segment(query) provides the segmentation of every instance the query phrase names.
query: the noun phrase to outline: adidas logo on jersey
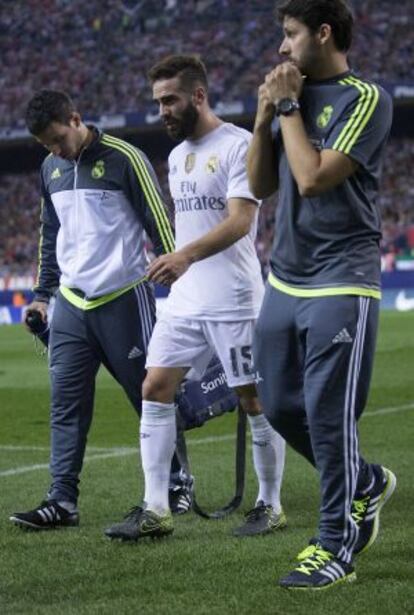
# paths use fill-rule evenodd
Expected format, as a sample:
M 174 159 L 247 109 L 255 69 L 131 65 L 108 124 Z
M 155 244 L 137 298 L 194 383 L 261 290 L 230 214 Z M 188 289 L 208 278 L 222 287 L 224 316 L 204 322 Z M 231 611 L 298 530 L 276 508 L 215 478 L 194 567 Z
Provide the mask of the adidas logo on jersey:
M 135 346 L 131 349 L 131 350 L 128 355 L 128 359 L 134 359 L 139 357 L 143 354 L 142 350 L 141 350 Z
M 332 340 L 333 345 L 334 344 L 341 343 L 352 343 L 353 340 L 348 331 L 346 328 L 343 328 Z

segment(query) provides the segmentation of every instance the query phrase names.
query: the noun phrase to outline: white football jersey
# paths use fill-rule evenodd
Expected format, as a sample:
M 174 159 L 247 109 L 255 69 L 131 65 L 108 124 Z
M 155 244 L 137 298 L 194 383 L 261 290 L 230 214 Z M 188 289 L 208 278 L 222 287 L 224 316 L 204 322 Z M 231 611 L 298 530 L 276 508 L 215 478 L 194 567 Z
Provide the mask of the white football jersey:
M 228 216 L 227 200 L 233 198 L 242 198 L 258 202 L 249 190 L 246 169 L 246 157 L 251 133 L 230 123 L 223 123 L 199 140 L 186 140 L 173 149 L 169 157 L 169 185 L 175 208 L 176 250 L 206 234 Z M 249 233 L 224 251 L 195 263 L 173 284 L 165 308 L 168 312 L 177 316 L 209 320 L 232 321 L 256 318 L 262 301 L 264 288 L 260 266 L 254 243 L 257 230 L 257 211 L 255 220 Z

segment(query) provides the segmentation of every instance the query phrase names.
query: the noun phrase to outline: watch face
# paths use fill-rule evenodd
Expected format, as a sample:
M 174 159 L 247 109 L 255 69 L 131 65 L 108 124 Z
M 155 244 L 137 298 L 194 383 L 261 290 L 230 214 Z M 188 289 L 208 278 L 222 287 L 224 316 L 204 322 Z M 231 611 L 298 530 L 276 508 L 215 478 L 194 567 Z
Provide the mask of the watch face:
M 277 115 L 288 115 L 292 113 L 297 109 L 299 109 L 299 105 L 298 102 L 292 99 L 288 98 L 282 98 L 279 102 L 277 106 Z
M 279 106 L 281 114 L 282 113 L 287 113 L 291 111 L 293 107 L 293 102 L 292 100 L 288 98 L 285 98 L 280 101 L 280 104 Z

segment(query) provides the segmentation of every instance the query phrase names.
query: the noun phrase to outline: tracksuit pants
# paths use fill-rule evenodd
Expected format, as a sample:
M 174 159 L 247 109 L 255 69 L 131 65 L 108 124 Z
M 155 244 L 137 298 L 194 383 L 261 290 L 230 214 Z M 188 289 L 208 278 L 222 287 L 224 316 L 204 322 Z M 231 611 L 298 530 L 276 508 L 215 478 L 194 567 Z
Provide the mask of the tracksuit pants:
M 123 388 L 137 413 L 141 415 L 141 387 L 145 374 L 146 352 L 155 319 L 155 300 L 149 283 L 143 282 L 112 301 L 88 310 L 79 309 L 58 292 L 50 332 L 49 361 L 51 385 L 51 448 L 50 471 L 53 480 L 47 498 L 77 502 L 79 477 L 82 466 L 88 434 L 93 415 L 95 380 L 99 368 L 102 363 Z
M 323 547 L 349 563 L 357 537 L 357 528 L 351 516 L 351 506 L 355 491 L 365 488 L 373 479 L 374 467 L 366 463 L 359 453 L 357 423 L 366 403 L 372 371 L 378 323 L 379 301 L 371 298 L 347 295 L 327 297 L 301 298 L 283 293 L 268 284 L 257 324 L 253 349 L 259 396 L 268 420 L 290 445 L 316 467 L 320 475 L 321 494 L 319 540 Z

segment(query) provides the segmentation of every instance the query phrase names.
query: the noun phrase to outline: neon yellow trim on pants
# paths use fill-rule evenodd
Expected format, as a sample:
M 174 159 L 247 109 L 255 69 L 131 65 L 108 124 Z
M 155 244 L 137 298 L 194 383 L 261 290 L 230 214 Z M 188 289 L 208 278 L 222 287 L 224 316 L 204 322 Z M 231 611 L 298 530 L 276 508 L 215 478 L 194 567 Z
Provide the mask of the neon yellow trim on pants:
M 122 295 L 147 279 L 145 276 L 144 277 L 127 286 L 110 293 L 106 294 L 94 299 L 88 299 L 80 297 L 69 288 L 62 285 L 59 289 L 62 295 L 72 304 L 76 307 L 83 310 L 91 310 L 106 304 Z
M 270 272 L 268 278 L 269 283 L 278 290 L 292 296 L 307 298 L 325 297 L 329 296 L 350 295 L 369 297 L 377 299 L 381 299 L 381 292 L 378 290 L 359 287 L 347 286 L 318 288 L 300 288 L 291 286 L 284 283 L 279 280 Z

